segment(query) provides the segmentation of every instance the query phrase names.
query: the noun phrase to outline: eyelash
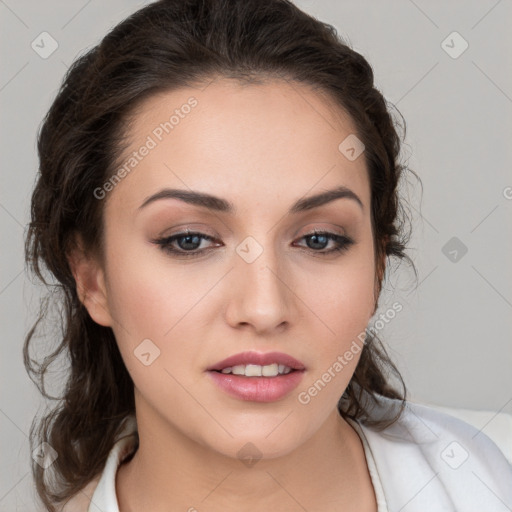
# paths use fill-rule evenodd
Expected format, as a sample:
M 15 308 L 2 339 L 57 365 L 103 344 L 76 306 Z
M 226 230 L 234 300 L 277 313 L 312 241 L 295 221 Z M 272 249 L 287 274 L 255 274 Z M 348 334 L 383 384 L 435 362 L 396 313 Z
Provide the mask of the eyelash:
M 197 232 L 188 231 L 175 234 L 171 236 L 153 240 L 151 241 L 160 246 L 162 251 L 178 258 L 183 257 L 187 258 L 198 257 L 210 249 L 206 249 L 190 251 L 178 250 L 172 247 L 171 244 L 178 239 L 192 236 L 196 236 L 208 241 L 215 241 L 215 238 L 205 234 Z M 351 238 L 327 231 L 318 231 L 316 230 L 301 237 L 301 239 L 316 236 L 324 236 L 338 244 L 336 247 L 327 251 L 323 250 L 321 251 L 308 248 L 303 249 L 313 252 L 321 256 L 327 256 L 336 253 L 342 253 L 348 250 L 350 246 L 356 243 Z

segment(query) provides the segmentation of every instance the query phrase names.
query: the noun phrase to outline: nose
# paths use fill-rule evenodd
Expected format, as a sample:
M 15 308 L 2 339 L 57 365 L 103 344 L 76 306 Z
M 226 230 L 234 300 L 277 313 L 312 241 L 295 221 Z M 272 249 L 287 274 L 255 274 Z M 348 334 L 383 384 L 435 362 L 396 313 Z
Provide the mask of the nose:
M 258 258 L 250 264 L 236 253 L 235 258 L 235 268 L 231 275 L 229 299 L 226 311 L 227 322 L 234 328 L 252 329 L 256 334 L 270 334 L 276 330 L 281 331 L 293 321 L 292 317 L 295 307 L 293 288 L 293 284 L 289 275 L 283 271 L 283 265 L 279 266 L 275 252 L 270 249 L 265 248 Z

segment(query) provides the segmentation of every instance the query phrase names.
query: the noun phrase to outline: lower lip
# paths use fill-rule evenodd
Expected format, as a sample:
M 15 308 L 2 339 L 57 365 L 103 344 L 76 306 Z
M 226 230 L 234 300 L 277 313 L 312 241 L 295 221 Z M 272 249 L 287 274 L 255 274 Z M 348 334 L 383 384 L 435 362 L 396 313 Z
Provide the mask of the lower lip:
M 302 379 L 304 372 L 303 370 L 296 370 L 287 374 L 274 377 L 251 377 L 229 374 L 225 374 L 215 371 L 207 371 L 217 386 L 229 395 L 242 400 L 260 402 L 271 402 L 279 400 L 296 388 Z

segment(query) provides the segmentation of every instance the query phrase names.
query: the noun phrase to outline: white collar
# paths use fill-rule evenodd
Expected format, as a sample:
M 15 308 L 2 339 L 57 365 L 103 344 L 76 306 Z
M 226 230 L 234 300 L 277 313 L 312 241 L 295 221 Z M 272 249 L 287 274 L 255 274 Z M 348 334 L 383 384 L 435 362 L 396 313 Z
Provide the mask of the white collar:
M 497 447 L 489 438 L 467 423 L 425 406 L 408 403 L 399 420 L 383 430 L 371 427 L 367 421 L 352 422 L 361 437 L 380 512 L 391 510 L 400 510 L 404 512 L 423 512 L 428 509 L 437 512 L 471 511 L 504 512 L 512 510 L 512 467 Z M 119 512 L 115 488 L 116 473 L 119 466 L 134 450 L 137 440 L 135 416 L 128 416 L 120 436 L 110 452 L 103 471 L 93 494 L 88 512 Z M 368 419 L 383 418 L 399 405 L 399 401 L 380 397 L 375 403 Z

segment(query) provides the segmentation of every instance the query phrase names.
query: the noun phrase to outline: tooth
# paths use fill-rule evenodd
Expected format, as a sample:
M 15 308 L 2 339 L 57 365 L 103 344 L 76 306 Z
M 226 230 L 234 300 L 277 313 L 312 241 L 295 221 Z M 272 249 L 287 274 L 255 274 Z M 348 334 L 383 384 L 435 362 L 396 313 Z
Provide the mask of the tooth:
M 221 370 L 221 373 L 226 374 L 231 374 L 252 377 L 260 376 L 273 377 L 280 375 L 285 375 L 291 372 L 292 368 L 286 366 L 281 364 L 274 363 L 264 366 L 252 364 L 244 365 L 236 365 L 232 367 L 227 367 Z
M 261 375 L 264 376 L 277 376 L 278 374 L 278 365 L 274 363 L 274 364 L 267 365 L 262 367 Z
M 262 374 L 262 367 L 259 365 L 248 364 L 245 368 L 245 376 L 250 376 L 248 377 L 257 376 L 261 376 Z
M 243 365 L 237 365 L 232 367 L 231 372 L 236 375 L 245 375 L 245 366 Z

